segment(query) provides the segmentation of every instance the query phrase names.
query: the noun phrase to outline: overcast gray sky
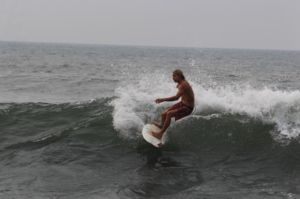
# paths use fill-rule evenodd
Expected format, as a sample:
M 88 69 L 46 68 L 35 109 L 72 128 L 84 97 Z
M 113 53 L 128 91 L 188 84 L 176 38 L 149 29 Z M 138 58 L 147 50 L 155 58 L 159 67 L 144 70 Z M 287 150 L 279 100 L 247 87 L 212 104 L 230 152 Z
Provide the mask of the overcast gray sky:
M 300 50 L 300 0 L 0 0 L 0 40 L 56 42 L 88 43 L 134 45 L 181 46 L 230 48 L 280 49 Z

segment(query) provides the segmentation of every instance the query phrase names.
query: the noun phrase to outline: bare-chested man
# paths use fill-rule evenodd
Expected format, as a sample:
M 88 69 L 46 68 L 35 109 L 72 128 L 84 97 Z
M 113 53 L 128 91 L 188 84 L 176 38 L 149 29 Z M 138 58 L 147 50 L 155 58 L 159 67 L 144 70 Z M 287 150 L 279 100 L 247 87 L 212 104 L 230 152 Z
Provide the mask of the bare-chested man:
M 181 101 L 175 104 L 164 111 L 161 115 L 161 123 L 154 122 L 154 124 L 160 128 L 161 128 L 161 132 L 152 132 L 152 135 L 160 139 L 165 131 L 169 127 L 171 120 L 172 117 L 175 117 L 175 121 L 184 117 L 191 114 L 194 108 L 194 93 L 190 84 L 186 81 L 182 71 L 180 70 L 175 70 L 173 73 L 173 78 L 174 82 L 178 83 L 177 85 L 178 91 L 176 95 L 171 97 L 163 98 L 159 98 L 155 100 L 156 103 L 160 103 L 166 101 L 175 101 L 181 98 Z

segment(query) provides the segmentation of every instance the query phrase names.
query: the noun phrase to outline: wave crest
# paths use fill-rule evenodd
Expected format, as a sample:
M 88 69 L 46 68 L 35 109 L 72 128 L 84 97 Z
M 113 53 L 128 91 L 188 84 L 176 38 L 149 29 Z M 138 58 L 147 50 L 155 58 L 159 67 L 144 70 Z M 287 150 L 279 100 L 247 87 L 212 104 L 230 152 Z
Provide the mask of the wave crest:
M 219 85 L 213 84 L 209 85 L 205 85 L 195 81 L 190 81 L 195 93 L 196 101 L 195 111 L 193 113 L 194 116 L 205 117 L 209 118 L 215 116 L 219 113 L 223 114 L 240 115 L 245 115 L 250 118 L 256 119 L 266 124 L 273 124 L 274 128 L 269 132 L 275 141 L 282 142 L 294 139 L 299 139 L 300 135 L 300 90 L 295 90 L 287 91 L 269 87 L 255 88 L 249 85 Z M 170 81 L 170 77 L 163 75 L 156 75 L 155 77 L 146 75 L 137 81 L 129 83 L 127 82 L 126 86 L 119 86 L 115 91 L 116 98 L 110 103 L 114 107 L 113 116 L 113 124 L 115 129 L 123 136 L 127 138 L 134 138 L 138 137 L 144 124 L 150 122 L 156 118 L 158 118 L 161 111 L 172 104 L 172 102 L 167 102 L 157 105 L 154 101 L 157 97 L 170 96 L 176 94 L 176 85 Z M 239 120 L 239 116 L 234 118 Z

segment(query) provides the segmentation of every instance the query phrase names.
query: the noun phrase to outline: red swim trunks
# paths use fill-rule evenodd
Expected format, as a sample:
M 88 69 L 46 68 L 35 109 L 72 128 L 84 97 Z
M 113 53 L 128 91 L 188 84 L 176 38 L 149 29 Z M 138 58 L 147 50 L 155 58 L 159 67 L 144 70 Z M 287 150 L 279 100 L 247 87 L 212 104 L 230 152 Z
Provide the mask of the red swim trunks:
M 180 101 L 180 102 L 177 103 L 173 105 L 169 108 L 168 107 L 168 111 L 173 110 L 175 110 L 175 121 L 176 121 L 182 118 L 191 114 L 193 110 L 193 107 L 191 107 L 187 105 L 186 105 Z

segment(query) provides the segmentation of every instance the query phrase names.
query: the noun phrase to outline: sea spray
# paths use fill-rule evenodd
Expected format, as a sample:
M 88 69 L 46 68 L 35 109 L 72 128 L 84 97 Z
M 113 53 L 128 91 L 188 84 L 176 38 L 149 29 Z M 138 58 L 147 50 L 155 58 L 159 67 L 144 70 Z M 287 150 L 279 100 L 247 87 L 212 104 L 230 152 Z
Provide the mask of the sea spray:
M 202 83 L 190 81 L 195 93 L 196 98 L 194 115 L 202 116 L 219 113 L 224 114 L 235 114 L 246 115 L 252 118 L 258 119 L 265 123 L 273 123 L 276 127 L 272 133 L 276 140 L 284 142 L 290 139 L 298 139 L 300 132 L 300 91 L 296 90 L 286 91 L 268 87 L 259 88 L 255 88 L 249 85 L 216 85 L 215 83 L 210 86 L 200 84 Z M 167 102 L 160 104 L 155 104 L 155 99 L 159 97 L 163 97 L 175 95 L 177 91 L 176 85 L 169 76 L 158 74 L 141 76 L 139 80 L 132 82 L 128 82 L 118 87 L 115 91 L 115 99 L 110 103 L 114 107 L 113 116 L 113 124 L 115 129 L 123 136 L 127 138 L 135 138 L 140 135 L 140 131 L 143 125 L 154 120 L 159 120 L 161 111 L 172 104 L 174 102 Z

